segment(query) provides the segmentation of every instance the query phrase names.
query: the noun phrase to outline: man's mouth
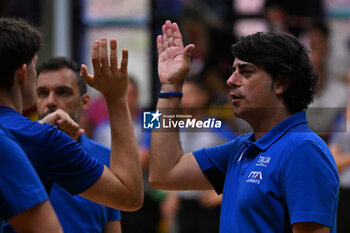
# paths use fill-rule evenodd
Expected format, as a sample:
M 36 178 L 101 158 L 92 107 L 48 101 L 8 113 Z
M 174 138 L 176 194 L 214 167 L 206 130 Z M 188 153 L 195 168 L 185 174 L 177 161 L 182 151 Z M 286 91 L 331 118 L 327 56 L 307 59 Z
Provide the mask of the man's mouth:
M 45 117 L 51 113 L 55 112 L 57 109 L 49 108 L 51 109 L 49 109 L 41 115 L 39 115 L 39 120 Z
M 230 94 L 230 95 L 232 99 L 232 104 L 235 105 L 239 103 L 239 102 L 243 97 L 240 96 L 235 94 Z

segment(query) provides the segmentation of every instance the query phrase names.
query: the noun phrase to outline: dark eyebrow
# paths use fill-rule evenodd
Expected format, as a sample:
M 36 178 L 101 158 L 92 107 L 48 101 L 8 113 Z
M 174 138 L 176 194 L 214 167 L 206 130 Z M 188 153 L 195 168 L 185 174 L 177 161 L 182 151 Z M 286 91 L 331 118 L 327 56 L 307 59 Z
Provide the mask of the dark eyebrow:
M 56 90 L 71 90 L 73 89 L 69 86 L 63 85 L 61 86 L 59 86 L 54 89 Z
M 72 91 L 72 88 L 70 86 L 62 85 L 63 86 L 59 86 L 55 88 L 55 91 L 62 91 L 60 90 Z M 38 88 L 37 86 L 37 91 L 41 91 L 46 90 L 48 89 L 44 86 L 39 86 Z
M 38 91 L 42 91 L 48 89 L 45 87 L 40 86 L 39 88 L 38 86 L 36 90 Z
M 252 68 L 256 69 L 257 68 L 254 64 L 248 63 L 241 63 L 236 66 L 240 69 L 248 68 Z M 236 69 L 237 68 L 233 65 L 231 66 L 229 66 L 229 71 L 230 69 L 233 73 Z
M 255 70 L 256 66 L 255 65 L 248 63 L 240 63 L 242 64 L 238 64 L 238 68 L 242 69 L 247 68 L 254 68 Z

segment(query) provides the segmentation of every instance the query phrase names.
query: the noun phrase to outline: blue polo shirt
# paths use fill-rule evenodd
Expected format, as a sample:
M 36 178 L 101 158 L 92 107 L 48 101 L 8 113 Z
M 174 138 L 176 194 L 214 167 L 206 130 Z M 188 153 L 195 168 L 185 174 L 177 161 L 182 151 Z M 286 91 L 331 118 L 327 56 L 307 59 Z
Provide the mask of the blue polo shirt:
M 23 116 L 11 108 L 0 106 L 0 123 L 10 132 L 26 154 L 35 169 L 48 193 L 55 182 L 68 191 L 73 195 L 78 194 L 83 192 L 93 185 L 100 177 L 104 169 L 104 165 L 98 162 L 84 151 L 79 143 L 75 141 L 56 127 L 49 124 L 41 124 Z
M 220 233 L 228 233 L 257 232 L 272 233 L 291 232 L 291 224 L 299 222 L 314 222 L 331 227 L 330 233 L 336 233 L 336 214 L 338 195 L 339 178 L 333 157 L 324 141 L 307 126 L 305 112 L 299 112 L 286 119 L 258 140 L 254 141 L 254 134 L 243 135 L 228 143 L 210 148 L 198 150 L 193 153 L 201 169 L 218 193 L 223 193 L 220 228 Z
M 73 196 L 59 186 L 55 184 L 52 189 L 49 197 L 52 205 L 56 213 L 64 231 L 65 232 L 83 233 L 88 232 L 104 232 L 104 230 L 108 221 L 116 221 L 121 219 L 120 211 L 116 209 L 110 208 L 91 201 L 80 196 L 79 195 Z M 79 141 L 81 145 L 86 151 L 87 153 L 92 155 L 100 162 L 109 167 L 110 161 L 110 150 L 106 147 L 91 140 L 90 141 L 85 134 L 80 137 Z
M 0 125 L 0 180 L 0 220 L 6 220 L 15 216 L 26 210 L 39 204 L 48 199 L 46 192 L 31 164 L 23 151 L 9 133 Z M 0 224 L 0 230 L 1 228 L 1 222 Z

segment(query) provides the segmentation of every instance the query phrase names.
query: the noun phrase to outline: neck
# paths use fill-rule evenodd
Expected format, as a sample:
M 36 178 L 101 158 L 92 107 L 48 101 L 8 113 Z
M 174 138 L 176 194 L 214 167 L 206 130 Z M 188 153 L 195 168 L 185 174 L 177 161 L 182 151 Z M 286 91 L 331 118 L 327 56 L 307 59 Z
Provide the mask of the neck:
M 259 139 L 281 122 L 292 115 L 287 109 L 283 108 L 277 108 L 273 109 L 269 108 L 270 109 L 262 109 L 258 112 L 260 113 L 255 114 L 256 116 L 246 120 L 254 130 L 255 138 L 257 140 Z
M 4 106 L 9 107 L 22 114 L 23 108 L 23 104 L 20 92 L 17 88 L 18 91 L 17 92 L 15 88 L 11 88 L 13 89 L 9 92 L 1 90 L 0 91 L 0 106 Z

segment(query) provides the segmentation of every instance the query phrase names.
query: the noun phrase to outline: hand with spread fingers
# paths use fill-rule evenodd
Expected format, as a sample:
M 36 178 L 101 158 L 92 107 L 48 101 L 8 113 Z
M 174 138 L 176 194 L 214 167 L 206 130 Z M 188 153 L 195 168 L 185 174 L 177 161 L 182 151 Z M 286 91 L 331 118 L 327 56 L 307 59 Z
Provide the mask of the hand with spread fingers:
M 107 101 L 117 98 L 125 98 L 128 82 L 128 73 L 127 69 L 128 61 L 128 50 L 123 48 L 122 54 L 122 58 L 120 66 L 118 66 L 117 47 L 117 42 L 114 38 L 110 40 L 110 58 L 108 59 L 107 38 L 101 38 L 100 41 L 94 41 L 92 48 L 92 63 L 94 72 L 94 76 L 88 73 L 86 65 L 82 64 L 80 74 L 83 79 L 92 87 L 98 90 L 105 96 Z
M 190 69 L 191 57 L 191 52 L 195 47 L 192 43 L 184 47 L 181 33 L 177 24 L 167 20 L 162 27 L 162 35 L 157 36 L 158 62 L 158 72 L 160 81 L 162 85 L 162 89 L 166 89 L 168 91 L 177 91 L 181 90 L 183 82 Z
M 106 168 L 101 177 L 96 184 L 80 195 L 86 198 L 91 198 L 98 203 L 111 202 L 111 197 L 115 205 L 114 208 L 130 210 L 135 210 L 141 207 L 143 200 L 143 185 L 142 172 L 134 130 L 126 95 L 128 84 L 128 73 L 127 69 L 128 61 L 128 50 L 124 49 L 122 52 L 122 59 L 118 67 L 117 48 L 117 42 L 114 38 L 110 40 L 110 56 L 108 59 L 107 38 L 102 38 L 98 41 L 94 41 L 92 48 L 92 53 L 91 57 L 94 73 L 94 75 L 88 74 L 86 65 L 81 65 L 80 75 L 89 85 L 102 93 L 106 100 L 111 131 L 111 150 L 110 169 Z M 100 198 L 101 189 L 104 189 L 104 196 Z

